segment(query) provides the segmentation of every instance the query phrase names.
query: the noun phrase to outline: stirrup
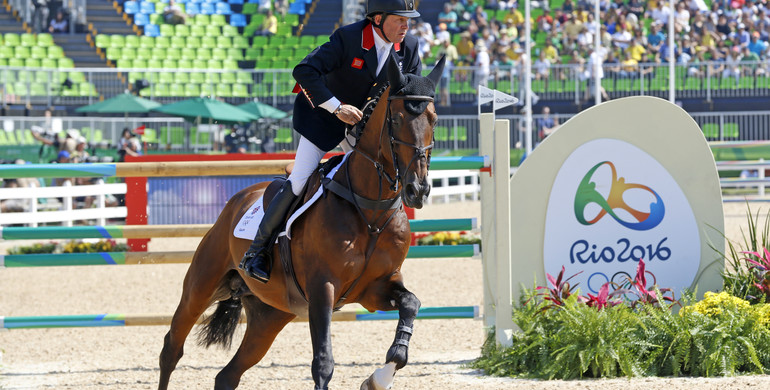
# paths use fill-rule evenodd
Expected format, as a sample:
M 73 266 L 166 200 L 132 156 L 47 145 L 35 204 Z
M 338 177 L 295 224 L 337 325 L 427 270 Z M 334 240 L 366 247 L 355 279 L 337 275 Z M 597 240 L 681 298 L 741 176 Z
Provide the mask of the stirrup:
M 266 250 L 266 248 L 250 253 L 251 248 L 248 249 L 238 266 L 238 268 L 243 271 L 246 275 L 263 283 L 267 283 L 270 278 L 270 270 L 264 270 L 256 267 L 252 264 L 256 262 L 261 252 Z M 272 258 L 269 253 L 266 253 L 267 259 L 263 260 L 268 262 L 268 269 L 273 259 Z M 260 271 L 258 273 L 254 271 Z

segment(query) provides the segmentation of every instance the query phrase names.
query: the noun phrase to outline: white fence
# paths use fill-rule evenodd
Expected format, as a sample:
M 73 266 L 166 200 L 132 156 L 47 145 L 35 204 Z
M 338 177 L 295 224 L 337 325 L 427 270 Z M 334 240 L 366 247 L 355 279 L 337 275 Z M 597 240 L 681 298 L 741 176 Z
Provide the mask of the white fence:
M 0 213 L 0 226 L 20 224 L 36 227 L 42 223 L 61 223 L 65 226 L 73 226 L 73 221 L 95 221 L 97 225 L 106 225 L 108 219 L 123 218 L 127 217 L 127 209 L 123 206 L 107 205 L 108 195 L 121 194 L 126 194 L 126 183 L 105 184 L 103 180 L 99 179 L 96 184 L 73 186 L 70 181 L 65 181 L 63 186 L 39 187 L 5 188 L 0 189 L 0 202 L 9 199 L 26 201 L 25 212 L 12 212 Z M 78 197 L 94 197 L 92 208 L 75 208 Z

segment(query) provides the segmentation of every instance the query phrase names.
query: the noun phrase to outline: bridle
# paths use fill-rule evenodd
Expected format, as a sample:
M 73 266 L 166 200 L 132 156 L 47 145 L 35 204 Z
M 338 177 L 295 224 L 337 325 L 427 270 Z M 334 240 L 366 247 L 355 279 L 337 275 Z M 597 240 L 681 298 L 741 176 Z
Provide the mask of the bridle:
M 407 174 L 415 162 L 424 157 L 427 159 L 428 168 L 430 165 L 430 156 L 427 152 L 434 147 L 435 142 L 432 139 L 430 144 L 425 146 L 419 146 L 415 143 L 409 143 L 399 139 L 394 136 L 391 106 L 391 102 L 395 100 L 404 100 L 434 102 L 434 98 L 426 95 L 389 95 L 386 108 L 386 117 L 380 132 L 380 140 L 386 126 L 389 139 L 394 173 L 393 177 L 389 174 L 381 163 L 358 148 L 358 141 L 352 150 L 360 154 L 372 163 L 377 171 L 381 184 L 383 176 L 390 184 L 390 189 L 400 195 L 399 183 L 406 175 L 402 177 L 398 164 L 398 154 L 395 146 L 398 144 L 413 148 L 415 153 L 405 169 Z M 364 125 L 360 127 L 363 128 L 355 135 L 357 141 L 361 137 Z M 381 150 L 381 146 L 378 150 L 378 158 L 379 158 Z M 383 193 L 381 187 L 379 193 Z

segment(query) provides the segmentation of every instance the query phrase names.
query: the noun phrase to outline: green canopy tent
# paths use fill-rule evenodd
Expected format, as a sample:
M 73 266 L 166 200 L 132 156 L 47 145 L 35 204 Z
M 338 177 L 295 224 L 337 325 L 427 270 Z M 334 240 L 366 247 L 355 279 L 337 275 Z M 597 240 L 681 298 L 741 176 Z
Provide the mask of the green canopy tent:
M 264 151 L 270 151 L 271 145 L 274 150 L 274 144 L 272 144 L 272 137 L 277 137 L 276 133 L 278 126 L 273 126 L 273 122 L 282 119 L 289 117 L 288 113 L 272 106 L 258 101 L 256 100 L 237 106 L 240 108 L 251 113 L 260 118 L 258 121 L 258 138 L 260 141 Z
M 259 119 L 256 116 L 237 107 L 224 102 L 209 98 L 194 98 L 161 106 L 154 109 L 152 111 L 171 115 L 181 117 L 200 126 L 203 121 L 207 121 L 209 125 L 214 124 L 232 124 L 248 122 Z M 185 145 L 189 148 L 190 137 L 189 131 Z M 216 137 L 218 140 L 218 133 Z
M 79 113 L 123 113 L 127 115 L 129 113 L 148 113 L 153 109 L 161 106 L 161 104 L 156 102 L 126 93 L 124 93 L 98 103 L 77 108 L 75 111 Z

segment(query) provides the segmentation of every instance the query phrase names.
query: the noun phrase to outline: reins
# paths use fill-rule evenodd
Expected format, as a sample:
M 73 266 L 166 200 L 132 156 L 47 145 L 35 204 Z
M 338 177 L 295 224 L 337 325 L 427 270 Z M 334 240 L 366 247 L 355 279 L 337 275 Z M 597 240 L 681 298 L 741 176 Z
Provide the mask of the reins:
M 391 148 L 391 155 L 393 163 L 394 174 L 392 177 L 380 162 L 382 142 L 378 142 L 377 159 L 373 158 L 359 148 L 359 141 L 365 125 L 361 125 L 362 129 L 356 136 L 356 145 L 352 146 L 354 151 L 371 162 L 378 174 L 378 199 L 368 206 L 361 207 L 360 199 L 365 199 L 355 194 L 352 185 L 349 165 L 346 161 L 347 188 L 348 194 L 341 195 L 337 192 L 341 189 L 334 186 L 326 187 L 351 202 L 367 226 L 368 234 L 372 236 L 367 245 L 365 253 L 365 261 L 361 272 L 347 289 L 336 304 L 335 309 L 341 307 L 349 294 L 356 287 L 367 268 L 379 237 L 382 232 L 397 213 L 393 211 L 388 215 L 388 211 L 398 208 L 402 208 L 403 202 L 396 202 L 401 199 L 402 194 L 399 185 L 402 179 L 398 165 L 398 155 L 395 148 L 396 144 L 407 146 L 413 148 L 415 153 L 405 169 L 407 173 L 416 160 L 426 156 L 429 167 L 430 159 L 427 153 L 434 145 L 433 139 L 429 145 L 421 146 L 403 141 L 395 137 L 393 133 L 393 121 L 391 115 L 391 101 L 396 100 L 412 100 L 434 102 L 433 97 L 420 95 L 394 95 L 388 97 L 386 109 L 386 117 L 380 130 L 379 138 L 381 141 L 386 126 Z M 382 199 L 383 189 L 383 178 L 390 183 L 390 189 L 396 193 L 396 197 L 389 199 Z M 375 209 L 375 218 L 370 222 L 361 208 Z M 388 217 L 380 227 L 379 223 L 386 214 Z M 376 215 L 376 210 L 384 210 L 382 214 Z

